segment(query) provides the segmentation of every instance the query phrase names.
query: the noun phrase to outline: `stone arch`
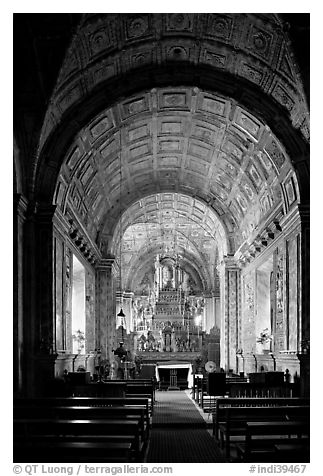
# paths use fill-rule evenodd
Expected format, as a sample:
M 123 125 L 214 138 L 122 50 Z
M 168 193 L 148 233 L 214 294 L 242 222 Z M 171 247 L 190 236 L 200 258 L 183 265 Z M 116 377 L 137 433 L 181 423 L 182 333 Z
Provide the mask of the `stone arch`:
M 73 135 L 102 109 L 123 98 L 148 88 L 182 85 L 195 86 L 230 97 L 268 125 L 283 143 L 294 164 L 299 178 L 301 195 L 307 201 L 308 193 L 306 183 L 308 176 L 308 111 L 299 73 L 283 22 L 278 15 L 248 14 L 118 14 L 98 15 L 84 14 L 65 57 L 44 122 L 39 144 L 39 151 L 34 182 L 38 197 L 45 197 L 53 193 L 53 186 L 63 157 Z M 51 164 L 47 177 L 41 178 L 42 160 Z M 54 138 L 59 134 L 59 144 Z
M 83 101 L 71 107 L 48 138 L 39 154 L 34 181 L 35 195 L 39 200 L 51 201 L 53 196 L 59 171 L 63 161 L 76 134 L 83 127 L 104 108 L 116 103 L 120 99 L 152 87 L 181 85 L 194 86 L 198 83 L 203 89 L 226 95 L 230 97 L 268 125 L 284 146 L 297 173 L 300 187 L 301 201 L 308 201 L 309 197 L 308 185 L 309 163 L 309 145 L 300 132 L 291 123 L 290 119 L 284 110 L 269 97 L 260 91 L 256 94 L 254 85 L 249 85 L 244 81 L 225 74 L 209 67 L 199 67 L 188 65 L 185 69 L 182 64 L 177 64 L 170 75 L 168 66 L 135 71 L 127 78 L 125 74 L 121 80 L 110 81 L 102 85 Z

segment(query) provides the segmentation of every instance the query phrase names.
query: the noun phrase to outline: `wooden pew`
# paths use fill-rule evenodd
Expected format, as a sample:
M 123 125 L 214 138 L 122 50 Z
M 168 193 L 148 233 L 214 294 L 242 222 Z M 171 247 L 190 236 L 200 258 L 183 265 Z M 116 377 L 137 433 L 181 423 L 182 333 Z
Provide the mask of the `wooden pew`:
M 31 440 L 26 445 L 26 441 L 14 443 L 14 463 L 29 463 L 33 462 L 48 463 L 52 462 L 69 463 L 81 462 L 96 463 L 128 462 L 137 461 L 133 458 L 132 447 L 132 443 L 124 441 L 120 442 L 112 441 L 94 441 L 68 441 L 61 439 L 49 441 L 43 439 Z
M 55 419 L 82 420 L 86 419 L 91 420 L 118 420 L 127 421 L 132 420 L 137 421 L 139 428 L 139 440 L 130 434 L 123 432 L 118 432 L 114 434 L 96 435 L 91 435 L 87 434 L 83 435 L 77 434 L 70 437 L 64 433 L 64 439 L 68 438 L 69 442 L 75 441 L 90 442 L 96 441 L 108 438 L 110 442 L 115 441 L 120 443 L 127 442 L 131 439 L 132 446 L 136 451 L 136 459 L 139 461 L 148 442 L 151 419 L 149 409 L 149 403 L 148 399 L 142 398 L 104 398 L 79 397 L 55 397 L 50 398 L 18 399 L 14 401 L 14 415 L 15 421 L 25 419 Z M 55 438 L 55 434 L 46 434 L 46 440 Z M 15 432 L 15 440 L 21 440 L 21 434 Z M 37 438 L 37 434 L 30 433 L 29 437 Z
M 72 405 L 75 406 L 79 405 L 104 407 L 115 406 L 115 405 L 120 406 L 139 405 L 145 407 L 145 410 L 148 423 L 150 421 L 151 409 L 149 399 L 144 397 L 134 397 L 129 397 L 55 397 L 40 398 L 20 399 L 14 399 L 14 407 L 29 405 L 38 407 L 45 406 L 45 407 L 52 406 L 68 406 Z
M 25 452 L 24 448 L 28 448 L 28 442 L 33 441 L 34 447 L 38 447 L 42 439 L 51 445 L 56 445 L 60 441 L 66 443 L 71 443 L 75 442 L 88 444 L 88 450 L 93 449 L 97 443 L 99 443 L 97 451 L 103 451 L 104 444 L 113 443 L 112 438 L 108 441 L 105 441 L 106 436 L 125 435 L 134 435 L 134 445 L 135 459 L 138 461 L 142 455 L 143 443 L 140 432 L 140 417 L 136 419 L 125 419 L 119 420 L 114 418 L 106 419 L 68 419 L 46 418 L 32 418 L 14 419 L 13 427 L 14 433 L 14 446 L 17 450 L 16 456 Z M 126 441 L 119 441 L 119 443 L 130 443 Z M 79 448 L 80 456 L 83 454 Z M 78 440 L 82 436 L 82 441 Z M 75 448 L 80 447 L 76 445 Z M 63 440 L 67 437 L 67 440 Z
M 219 425 L 219 430 L 221 447 L 225 449 L 226 458 L 230 458 L 230 444 L 233 436 L 240 437 L 244 435 L 246 430 L 246 421 L 252 422 L 273 421 L 279 421 L 288 423 L 290 421 L 302 421 L 309 418 L 309 407 L 303 406 L 279 406 L 275 407 L 231 407 L 226 408 L 226 422 Z
M 274 458 L 275 462 L 286 463 L 294 462 L 301 463 L 305 463 L 310 461 L 310 443 L 309 439 L 304 438 L 293 439 L 289 439 L 289 441 L 285 442 L 280 441 L 280 442 L 274 445 L 274 449 L 275 453 Z
M 284 457 L 288 456 L 290 458 L 289 462 L 304 462 L 304 458 L 309 457 L 309 419 L 304 419 L 298 420 L 297 419 L 286 421 L 246 421 L 245 444 L 237 444 L 238 454 L 241 460 L 245 462 L 279 462 L 284 461 Z M 309 462 L 308 458 L 305 462 Z
M 132 380 L 128 381 L 127 380 L 126 389 L 126 396 L 131 397 L 142 397 L 149 398 L 151 404 L 152 412 L 153 410 L 155 398 L 155 383 L 152 381 L 146 381 L 140 382 L 139 380 L 135 380 L 131 381 Z
M 244 435 L 245 429 L 245 423 L 248 419 L 254 421 L 259 421 L 276 418 L 284 421 L 295 418 L 302 419 L 309 419 L 309 409 L 308 400 L 295 398 L 290 399 L 282 398 L 273 399 L 257 398 L 240 399 L 226 398 L 217 398 L 216 403 L 215 410 L 212 416 L 213 420 L 213 435 L 216 439 L 220 439 L 221 445 L 225 450 L 226 457 L 230 458 L 230 445 L 232 436 L 240 436 Z
M 14 408 L 14 419 L 29 418 L 37 418 L 80 419 L 109 419 L 111 418 L 116 419 L 135 420 L 140 418 L 140 426 L 141 436 L 145 443 L 146 444 L 148 440 L 150 428 L 150 420 L 147 419 L 147 415 L 145 407 L 141 406 L 107 406 L 103 407 L 87 406 L 70 406 L 58 406 L 38 407 L 22 406 Z
M 94 382 L 82 385 L 67 384 L 67 388 L 66 391 L 70 396 L 79 397 L 125 397 L 127 393 L 127 385 L 125 381 L 108 381 L 104 382 Z
M 281 397 L 273 398 L 254 398 L 256 397 L 249 398 L 241 398 L 219 397 L 214 397 L 214 405 L 212 413 L 213 425 L 213 435 L 217 440 L 218 436 L 219 428 L 220 423 L 225 423 L 227 416 L 226 407 L 265 407 L 288 406 L 309 406 L 309 399 L 300 398 L 296 397 L 288 398 Z

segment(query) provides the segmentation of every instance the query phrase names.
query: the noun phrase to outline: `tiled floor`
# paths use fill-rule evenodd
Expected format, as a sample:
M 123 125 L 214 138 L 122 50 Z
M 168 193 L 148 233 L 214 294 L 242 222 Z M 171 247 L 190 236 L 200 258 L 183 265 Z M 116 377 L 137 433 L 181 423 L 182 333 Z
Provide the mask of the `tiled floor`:
M 151 463 L 159 463 L 163 462 L 176 463 L 204 463 L 223 462 L 214 440 L 207 430 L 207 423 L 185 391 L 167 391 L 165 392 L 156 392 L 156 401 L 153 418 L 153 423 L 151 437 L 147 454 L 146 462 Z

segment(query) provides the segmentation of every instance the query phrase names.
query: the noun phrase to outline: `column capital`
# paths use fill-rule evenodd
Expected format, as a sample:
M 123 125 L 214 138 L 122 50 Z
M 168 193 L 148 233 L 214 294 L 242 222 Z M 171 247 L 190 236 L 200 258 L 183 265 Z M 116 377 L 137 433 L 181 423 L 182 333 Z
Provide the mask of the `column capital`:
M 227 255 L 225 256 L 224 256 L 221 262 L 217 265 L 217 269 L 219 273 L 223 272 L 223 271 L 231 269 L 231 270 L 235 270 L 240 269 L 240 265 L 239 264 L 233 255 Z
M 55 224 L 58 231 L 62 232 L 63 230 L 67 235 L 71 227 L 66 218 L 58 207 L 57 207 L 53 214 L 54 224 Z
M 121 293 L 123 298 L 128 299 L 132 298 L 134 296 L 134 292 L 128 291 L 124 291 Z
M 57 206 L 56 205 L 48 204 L 44 204 L 38 203 L 35 209 L 37 221 L 44 224 L 53 223 L 53 219 L 56 211 Z
M 304 226 L 309 226 L 310 220 L 310 210 L 309 206 L 305 204 L 306 205 L 297 205 L 292 209 L 282 218 L 281 222 L 282 230 L 286 234 L 296 228 Z
M 97 263 L 95 267 L 96 270 L 99 271 L 104 271 L 104 270 L 108 271 L 116 272 L 116 259 L 111 257 L 112 258 L 103 258 L 99 261 Z

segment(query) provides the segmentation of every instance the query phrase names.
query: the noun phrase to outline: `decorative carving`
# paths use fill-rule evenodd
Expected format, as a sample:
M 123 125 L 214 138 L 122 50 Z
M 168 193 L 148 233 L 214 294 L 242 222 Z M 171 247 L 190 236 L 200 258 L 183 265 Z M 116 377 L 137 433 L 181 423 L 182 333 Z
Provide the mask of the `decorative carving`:
M 168 49 L 167 54 L 168 58 L 175 60 L 183 59 L 188 57 L 188 51 L 184 48 L 180 46 L 176 46 Z
M 109 131 L 113 126 L 113 122 L 112 121 L 109 117 L 106 116 L 102 119 L 96 124 L 90 128 L 91 135 L 93 139 L 95 139 L 100 136 L 105 132 Z
M 219 38 L 224 40 L 228 40 L 231 38 L 233 21 L 230 17 L 218 15 L 210 15 L 208 19 L 208 25 L 207 32 L 211 35 Z
M 103 28 L 101 28 L 91 35 L 90 40 L 90 47 L 93 55 L 108 47 L 110 42 L 109 37 L 107 31 Z
M 100 67 L 94 71 L 94 83 L 98 83 L 103 80 L 112 77 L 115 73 L 115 69 L 116 71 L 115 65 L 112 63 L 103 63 L 103 66 Z
M 73 169 L 78 161 L 81 155 L 81 153 L 78 147 L 75 147 L 69 155 L 66 160 L 66 165 L 71 169 Z
M 286 182 L 285 187 L 288 202 L 289 207 L 295 201 L 296 197 L 294 182 L 292 177 Z
M 222 55 L 218 54 L 208 51 L 206 51 L 205 54 L 205 62 L 209 63 L 210 64 L 219 68 L 225 68 L 227 59 L 225 55 Z
M 261 207 L 263 213 L 268 213 L 266 212 L 270 209 L 271 205 L 270 199 L 268 194 L 264 194 L 260 199 L 260 203 Z
M 230 153 L 238 163 L 240 163 L 242 159 L 242 150 L 231 141 L 230 140 L 226 140 L 221 148 L 225 151 Z
M 278 70 L 284 74 L 290 81 L 294 81 L 296 79 L 295 76 L 295 66 L 292 62 L 292 61 L 288 52 L 288 49 L 286 44 L 285 43 L 281 49 L 280 56 L 280 62 L 278 66 Z
M 225 102 L 221 101 L 205 96 L 203 99 L 202 105 L 202 109 L 207 112 L 209 112 L 218 115 L 223 116 L 225 112 Z
M 254 193 L 251 187 L 246 181 L 242 181 L 241 184 L 241 185 L 245 191 L 249 199 L 252 200 L 254 197 Z
M 254 291 L 253 286 L 251 281 L 249 282 L 247 282 L 245 286 L 245 300 L 247 307 L 249 310 L 253 310 L 254 308 Z
M 277 84 L 272 93 L 273 97 L 282 105 L 286 107 L 289 112 L 291 112 L 294 106 L 294 102 L 293 100 L 286 91 L 280 84 Z
M 193 25 L 193 14 L 192 14 L 173 13 L 175 14 L 167 14 L 167 30 L 172 31 L 181 31 L 185 30 L 188 31 L 192 31 Z
M 310 139 L 310 134 L 309 123 L 306 117 L 302 123 L 301 127 L 301 131 L 305 138 L 308 140 Z
M 244 62 L 241 68 L 241 75 L 246 78 L 250 80 L 256 84 L 260 85 L 262 81 L 263 75 L 263 73 L 245 63 Z
M 253 120 L 239 109 L 238 112 L 239 110 L 236 120 L 236 124 L 238 125 L 251 134 L 253 137 L 258 138 L 260 130 L 260 125 Z
M 166 108 L 173 108 L 186 106 L 186 94 L 184 93 L 174 93 L 168 94 L 170 93 L 166 93 L 162 95 L 162 106 Z
M 236 197 L 237 202 L 243 211 L 244 213 L 247 209 L 247 205 L 248 207 L 246 200 L 239 194 L 237 194 Z
M 152 57 L 151 52 L 143 53 L 141 51 L 141 53 L 134 55 L 131 58 L 131 62 L 133 66 L 140 66 L 142 65 L 150 62 Z
M 248 172 L 249 177 L 251 180 L 256 189 L 258 191 L 262 184 L 262 180 L 254 164 L 251 164 L 251 165 Z
M 267 157 L 266 153 L 259 151 L 256 156 L 260 161 L 264 168 L 266 170 L 269 172 L 271 171 L 273 167 L 272 168 L 272 163 L 268 156 Z
M 143 16 L 139 17 L 136 17 L 127 21 L 127 31 L 128 37 L 129 39 L 136 38 L 142 36 L 146 33 L 147 33 L 149 27 L 148 18 L 147 16 Z
M 131 102 L 125 103 L 122 106 L 122 110 L 125 116 L 133 115 L 148 110 L 148 105 L 146 99 L 143 97 Z
M 254 25 L 252 25 L 248 43 L 249 48 L 253 50 L 256 54 L 264 58 L 268 59 L 269 53 L 272 47 L 272 42 L 273 38 L 271 34 L 259 28 Z
M 284 257 L 280 256 L 277 262 L 276 283 L 276 295 L 277 309 L 277 313 L 283 313 L 283 301 L 284 277 L 283 279 L 284 273 Z M 276 324 L 277 326 L 277 321 Z
M 283 165 L 285 161 L 285 157 L 283 153 L 276 142 L 272 137 L 270 141 L 265 148 L 272 161 L 273 161 L 276 166 L 279 171 Z

